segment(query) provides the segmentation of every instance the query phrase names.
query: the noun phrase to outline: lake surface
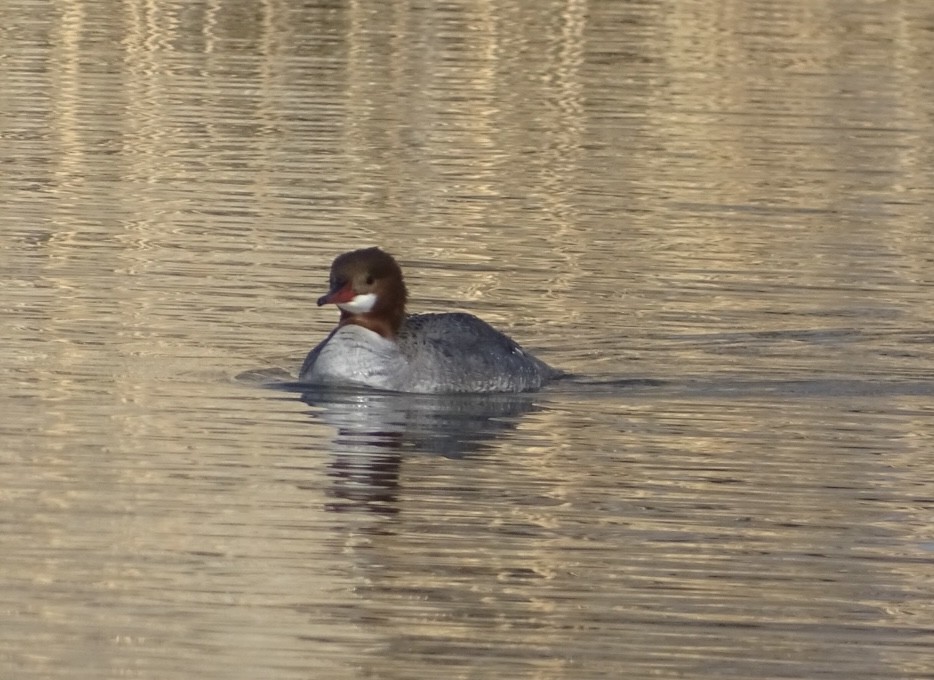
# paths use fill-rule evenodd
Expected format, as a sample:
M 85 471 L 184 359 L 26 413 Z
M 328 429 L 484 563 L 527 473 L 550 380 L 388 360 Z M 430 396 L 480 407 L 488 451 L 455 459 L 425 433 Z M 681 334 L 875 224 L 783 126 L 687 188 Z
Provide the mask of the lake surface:
M 439 3 L 377 2 L 9 0 L 0 7 L 0 124 L 0 676 L 7 678 L 278 678 L 927 678 L 934 674 L 934 50 L 934 6 L 927 2 L 611 2 L 508 0 Z M 371 244 L 389 249 L 405 267 L 413 311 L 463 310 L 479 315 L 572 376 L 534 394 L 457 398 L 306 392 L 289 387 L 305 354 L 335 323 L 335 310 L 315 307 L 335 254 Z

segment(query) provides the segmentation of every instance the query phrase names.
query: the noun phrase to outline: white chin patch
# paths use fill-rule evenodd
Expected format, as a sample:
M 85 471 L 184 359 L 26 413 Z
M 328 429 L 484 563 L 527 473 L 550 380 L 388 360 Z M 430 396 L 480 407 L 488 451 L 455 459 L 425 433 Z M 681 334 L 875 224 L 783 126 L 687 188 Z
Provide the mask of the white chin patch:
M 351 301 L 344 303 L 338 303 L 337 306 L 344 311 L 353 314 L 363 314 L 371 311 L 376 302 L 377 296 L 373 293 L 356 295 Z

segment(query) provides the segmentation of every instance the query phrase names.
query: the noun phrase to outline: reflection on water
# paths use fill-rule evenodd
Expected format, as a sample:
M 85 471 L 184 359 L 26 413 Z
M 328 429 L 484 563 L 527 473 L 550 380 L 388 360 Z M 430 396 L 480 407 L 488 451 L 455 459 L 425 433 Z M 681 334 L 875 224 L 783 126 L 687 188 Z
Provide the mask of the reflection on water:
M 305 391 L 301 399 L 315 408 L 317 416 L 336 429 L 338 436 L 333 442 L 337 451 L 358 446 L 380 448 L 384 447 L 413 449 L 433 454 L 459 458 L 481 450 L 484 445 L 503 435 L 504 431 L 514 428 L 523 414 L 537 410 L 532 394 L 450 395 L 431 396 L 408 394 L 330 390 Z
M 572 0 L 418 3 L 209 0 L 41 2 L 12 0 L 0 4 L 0 316 L 0 436 L 0 676 L 20 678 L 433 678 L 439 676 L 532 678 L 931 677 L 932 339 L 932 14 L 926 2 L 603 2 Z M 574 376 L 533 395 L 458 398 L 264 389 L 269 378 L 284 383 L 335 320 L 312 302 L 336 252 L 378 244 L 399 255 L 416 310 L 474 312 Z
M 399 470 L 404 455 L 425 454 L 461 458 L 486 449 L 507 431 L 515 429 L 523 414 L 537 410 L 532 396 L 527 394 L 465 395 L 434 396 L 321 389 L 302 393 L 302 400 L 314 408 L 313 414 L 333 428 L 331 475 L 334 483 L 332 493 L 336 500 L 327 506 L 334 511 L 362 507 L 381 512 L 396 512 Z

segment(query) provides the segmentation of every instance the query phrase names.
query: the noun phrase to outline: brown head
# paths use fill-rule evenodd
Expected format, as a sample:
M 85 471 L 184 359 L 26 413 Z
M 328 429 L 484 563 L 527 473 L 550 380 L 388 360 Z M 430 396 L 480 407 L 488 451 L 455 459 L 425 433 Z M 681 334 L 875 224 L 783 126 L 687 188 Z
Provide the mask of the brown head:
M 401 269 L 392 256 L 376 247 L 352 251 L 342 254 L 333 261 L 331 268 L 328 293 L 318 299 L 318 306 L 333 303 L 341 309 L 340 325 L 353 324 L 361 325 L 387 338 L 395 338 L 404 319 L 407 293 Z

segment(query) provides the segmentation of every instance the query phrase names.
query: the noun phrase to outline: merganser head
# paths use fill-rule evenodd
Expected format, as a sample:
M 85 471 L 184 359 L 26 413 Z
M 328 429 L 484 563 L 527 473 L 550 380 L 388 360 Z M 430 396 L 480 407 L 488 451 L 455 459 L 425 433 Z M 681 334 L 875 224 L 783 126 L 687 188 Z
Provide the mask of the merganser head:
M 392 256 L 377 247 L 348 252 L 336 257 L 331 266 L 328 292 L 317 300 L 318 306 L 334 303 L 341 311 L 340 325 L 354 323 L 366 327 L 385 337 L 395 337 L 404 319 L 407 293 L 401 269 Z

